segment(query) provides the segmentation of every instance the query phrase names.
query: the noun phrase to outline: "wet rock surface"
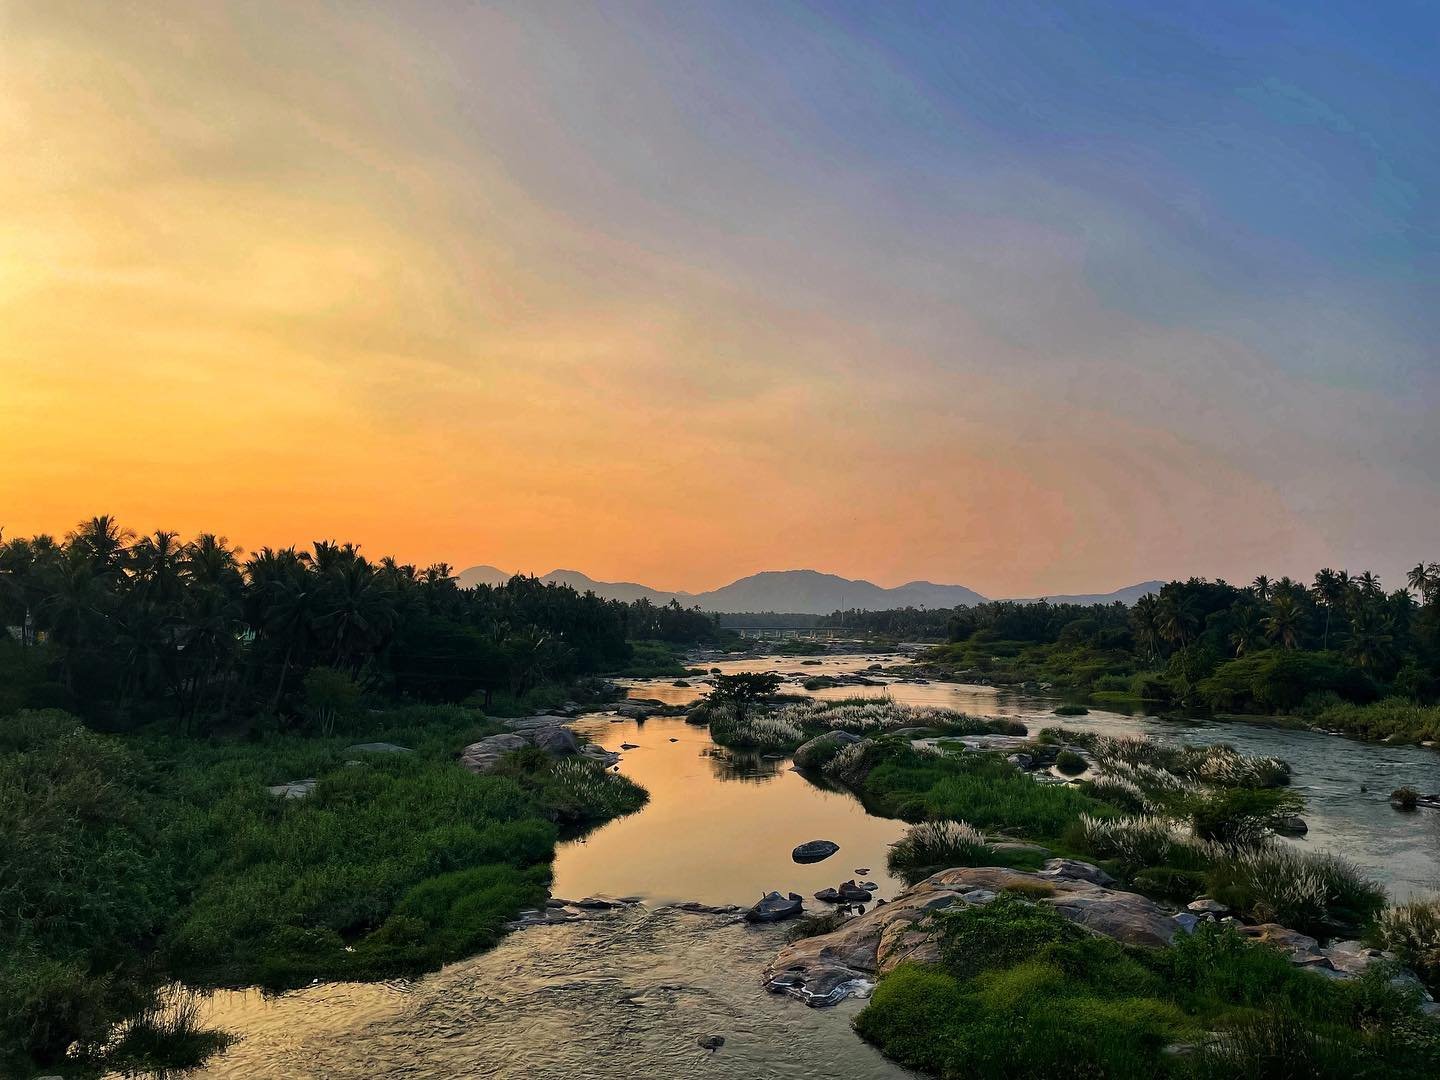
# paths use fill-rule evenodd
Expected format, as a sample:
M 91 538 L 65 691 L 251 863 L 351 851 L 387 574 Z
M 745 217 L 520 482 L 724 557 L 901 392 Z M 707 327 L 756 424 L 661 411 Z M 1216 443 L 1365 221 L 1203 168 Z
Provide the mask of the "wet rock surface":
M 1035 897 L 1071 921 L 1130 945 L 1157 946 L 1168 944 L 1180 929 L 1167 912 L 1149 898 L 1108 888 L 1085 879 L 1102 873 L 1092 865 L 1066 860 L 1054 860 L 1061 865 L 1045 875 L 992 867 L 950 869 L 931 876 L 895 899 L 849 921 L 832 933 L 798 940 L 786 946 L 766 969 L 763 982 L 770 991 L 788 994 L 812 1006 L 832 1005 L 848 996 L 863 996 L 876 978 L 903 962 L 935 963 L 940 957 L 940 938 L 930 915 L 947 909 L 991 902 L 1003 889 L 1018 887 L 1032 893 L 1049 888 L 1052 895 Z
M 825 840 L 813 840 L 801 844 L 795 847 L 792 852 L 792 859 L 797 863 L 815 863 L 830 857 L 839 851 L 839 845 L 831 841 Z
M 797 916 L 803 912 L 803 898 L 794 892 L 785 895 L 773 890 L 745 912 L 745 918 L 748 922 L 757 923 L 775 922 Z

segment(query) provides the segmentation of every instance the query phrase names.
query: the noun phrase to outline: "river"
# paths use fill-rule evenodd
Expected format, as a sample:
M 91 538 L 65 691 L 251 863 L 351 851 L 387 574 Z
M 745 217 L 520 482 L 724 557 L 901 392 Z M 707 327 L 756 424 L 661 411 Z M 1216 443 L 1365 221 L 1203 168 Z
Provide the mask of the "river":
M 858 1039 L 848 1024 L 858 1004 L 818 1011 L 760 990 L 758 974 L 783 941 L 783 928 L 747 926 L 712 915 L 692 915 L 664 906 L 684 899 L 710 904 L 748 904 L 769 888 L 808 894 L 864 872 L 883 898 L 899 887 L 885 872 L 885 848 L 904 831 L 902 823 L 869 816 L 851 794 L 816 786 L 791 770 L 789 760 L 728 753 L 680 717 L 633 721 L 597 713 L 578 720 L 575 728 L 612 750 L 629 743 L 620 768 L 651 791 L 651 802 L 639 813 L 614 821 L 556 850 L 554 896 L 639 897 L 640 904 L 581 923 L 537 927 L 511 934 L 495 949 L 409 983 L 323 985 L 273 998 L 252 991 L 212 994 L 203 1005 L 205 1020 L 242 1036 L 238 1045 L 194 1076 L 206 1078 L 437 1077 L 614 1078 L 752 1078 L 833 1074 L 861 1080 L 909 1076 Z M 1388 805 L 1388 792 L 1405 783 L 1427 792 L 1440 791 L 1440 756 L 1421 748 L 1364 744 L 1326 735 L 1245 723 L 1179 722 L 1102 710 L 1062 720 L 1053 716 L 1054 699 L 977 686 L 886 679 L 885 684 L 816 690 L 821 697 L 888 696 L 896 701 L 1020 719 L 1034 731 L 1053 723 L 1111 734 L 1139 733 L 1166 741 L 1230 743 L 1246 754 L 1275 755 L 1292 763 L 1294 788 L 1306 797 L 1309 834 L 1294 842 L 1310 850 L 1334 850 L 1360 864 L 1399 898 L 1440 888 L 1440 812 L 1398 813 Z M 851 655 L 814 660 L 770 658 L 715 662 L 725 672 L 774 670 L 790 680 L 787 691 L 815 675 L 858 672 L 896 657 Z M 704 693 L 704 686 L 677 687 L 669 679 L 630 682 L 630 696 L 684 704 Z M 841 851 L 825 862 L 800 867 L 789 858 L 792 846 L 810 838 L 836 841 Z M 727 1040 L 715 1053 L 701 1048 L 696 1039 L 713 1033 Z

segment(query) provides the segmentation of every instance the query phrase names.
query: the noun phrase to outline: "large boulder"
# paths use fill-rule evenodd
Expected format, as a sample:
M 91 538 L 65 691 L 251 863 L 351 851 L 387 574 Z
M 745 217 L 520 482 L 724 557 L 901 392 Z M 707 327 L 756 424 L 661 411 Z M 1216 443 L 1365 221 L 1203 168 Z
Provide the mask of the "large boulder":
M 569 756 L 579 752 L 580 742 L 570 729 L 559 725 L 535 729 L 529 736 L 533 744 L 538 748 L 554 756 Z
M 515 732 L 508 732 L 489 736 L 464 748 L 461 757 L 461 765 L 473 772 L 482 774 L 492 771 L 504 755 L 519 750 L 530 748 L 533 744 L 525 735 Z
M 1130 945 L 1164 946 L 1181 930 L 1162 907 L 1145 897 L 1105 887 L 1088 879 L 1099 871 L 1088 864 L 1071 862 L 1044 875 L 996 867 L 969 867 L 946 870 L 929 877 L 893 900 L 850 920 L 832 933 L 802 939 L 785 946 L 765 971 L 765 986 L 772 991 L 786 993 L 813 1006 L 831 1005 L 853 993 L 863 993 L 877 975 L 883 975 L 902 962 L 934 963 L 940 959 L 941 938 L 932 916 L 939 911 L 989 902 L 1006 889 L 1020 889 L 1036 902 L 1053 906 L 1062 916 L 1090 930 Z

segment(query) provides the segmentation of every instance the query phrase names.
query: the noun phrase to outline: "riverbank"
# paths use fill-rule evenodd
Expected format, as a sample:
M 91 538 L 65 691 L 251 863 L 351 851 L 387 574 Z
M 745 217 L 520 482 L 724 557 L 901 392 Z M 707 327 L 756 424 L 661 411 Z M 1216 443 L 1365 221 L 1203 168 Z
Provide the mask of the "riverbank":
M 371 980 L 418 974 L 494 944 L 522 909 L 544 905 L 559 836 L 643 806 L 643 788 L 577 755 L 564 763 L 543 753 L 517 756 L 483 777 L 460 766 L 464 747 L 509 727 L 462 707 L 416 707 L 373 712 L 342 736 L 271 734 L 239 740 L 96 735 L 60 712 L 11 717 L 0 750 L 0 788 L 37 795 L 0 803 L 6 837 L 34 837 L 34 843 L 8 845 L 2 882 L 16 898 L 0 926 L 10 947 L 0 978 L 0 1006 L 9 1068 L 18 1073 L 63 1065 L 69 1075 L 113 1067 L 184 1067 L 223 1044 L 149 1006 L 172 980 L 191 987 L 253 986 L 279 991 L 319 980 Z M 111 1036 L 116 1025 L 129 1034 L 117 1044 Z
M 1440 1064 L 1440 1032 L 1417 983 L 1391 984 L 1394 966 L 1353 939 L 1335 947 L 1337 957 L 1359 951 L 1376 970 L 1342 987 L 1296 967 L 1266 946 L 1274 941 L 1296 953 L 1298 964 L 1349 977 L 1316 942 L 1385 932 L 1375 924 L 1385 893 L 1341 858 L 1297 852 L 1270 839 L 1275 831 L 1302 829 L 1286 763 L 1247 757 L 1221 746 L 1168 749 L 1152 743 L 1049 729 L 1033 740 L 970 730 L 968 718 L 873 702 L 755 706 L 737 720 L 730 706 L 697 709 L 720 741 L 788 743 L 809 737 L 795 752 L 796 765 L 857 790 L 869 808 L 920 823 L 891 851 L 889 870 L 915 878 L 934 872 L 948 885 L 942 893 L 907 893 L 852 920 L 821 920 L 822 936 L 783 949 L 766 979 L 771 988 L 822 1005 L 879 982 L 874 1001 L 856 1022 L 862 1035 L 905 1064 L 950 1076 L 1035 1074 L 1077 1068 L 1106 1076 L 1267 1075 L 1277 1063 L 1333 1058 L 1347 1075 L 1403 1076 L 1414 1061 Z M 1050 859 L 1041 875 L 994 868 L 1025 859 L 1072 855 L 1094 860 Z M 1068 921 L 1120 938 L 1104 946 Z M 1214 913 L 1226 914 L 1230 927 L 1201 927 Z M 1254 932 L 1266 945 L 1247 944 L 1236 931 Z M 1433 977 L 1422 950 L 1408 955 Z M 1001 843 L 975 827 L 1003 829 Z M 1386 939 L 1405 952 L 1408 944 L 1392 933 Z M 1362 1014 L 1370 1027 L 1352 1033 Z

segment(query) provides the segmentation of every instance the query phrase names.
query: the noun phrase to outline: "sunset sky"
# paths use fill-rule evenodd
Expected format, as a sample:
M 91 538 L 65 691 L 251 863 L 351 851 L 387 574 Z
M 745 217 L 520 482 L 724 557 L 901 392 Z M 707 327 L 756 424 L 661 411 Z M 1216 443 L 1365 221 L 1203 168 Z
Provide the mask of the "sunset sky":
M 891 585 L 917 578 L 966 584 L 990 596 L 1105 590 L 1152 577 L 1311 574 L 1321 565 L 1374 569 L 1394 588 L 1404 567 L 1440 557 L 1440 10 L 1427 3 L 985 3 L 573 2 L 0 2 L 0 521 L 7 535 L 65 531 L 81 517 L 108 511 L 135 528 L 220 531 L 248 549 L 334 537 L 413 561 L 585 573 L 698 592 L 760 569 L 810 567 Z

